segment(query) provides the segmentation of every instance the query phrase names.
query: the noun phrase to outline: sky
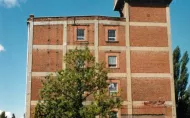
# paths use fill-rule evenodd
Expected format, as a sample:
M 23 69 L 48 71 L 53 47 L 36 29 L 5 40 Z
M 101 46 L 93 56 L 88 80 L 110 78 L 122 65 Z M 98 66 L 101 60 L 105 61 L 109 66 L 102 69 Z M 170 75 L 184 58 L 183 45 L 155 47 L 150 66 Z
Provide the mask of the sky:
M 22 118 L 25 111 L 25 102 L 26 80 L 26 71 L 27 37 L 27 19 L 31 13 L 37 16 L 62 16 L 85 15 L 96 15 L 115 16 L 119 16 L 119 14 L 113 11 L 113 0 L 0 0 L 0 112 L 5 110 L 8 114 L 13 113 L 18 117 L 16 118 Z M 170 6 L 171 16 L 171 23 L 173 50 L 177 45 L 181 47 L 182 52 L 186 51 L 190 52 L 190 6 L 190 0 L 174 0 Z M 190 63 L 188 66 L 190 70 Z

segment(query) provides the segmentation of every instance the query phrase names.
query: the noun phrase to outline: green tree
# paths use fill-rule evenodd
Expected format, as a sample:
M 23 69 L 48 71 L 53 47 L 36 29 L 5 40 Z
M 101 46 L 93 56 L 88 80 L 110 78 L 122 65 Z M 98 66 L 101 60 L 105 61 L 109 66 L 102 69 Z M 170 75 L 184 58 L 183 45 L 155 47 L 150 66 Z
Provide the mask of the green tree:
M 181 56 L 180 48 L 176 47 L 173 53 L 173 58 L 174 74 L 175 91 L 176 104 L 177 118 L 190 118 L 188 117 L 187 116 L 188 112 L 189 100 L 189 95 L 187 90 L 188 78 L 189 77 L 188 70 L 187 66 L 189 59 L 187 51 L 183 54 L 182 59 Z
M 12 114 L 12 118 L 16 118 L 14 114 Z
M 40 95 L 41 99 L 38 103 L 35 110 L 35 118 L 63 118 L 61 117 L 68 118 L 95 118 L 95 116 L 99 115 L 103 117 L 107 116 L 115 108 L 119 108 L 121 105 L 121 100 L 119 96 L 115 95 L 110 95 L 108 90 L 109 82 L 107 75 L 108 71 L 104 67 L 106 66 L 102 63 L 95 63 L 95 59 L 88 48 L 82 50 L 74 49 L 76 50 L 70 50 L 66 55 L 64 60 L 66 64 L 66 69 L 59 71 L 55 77 L 51 75 L 47 76 L 43 82 L 42 80 L 43 87 L 41 90 Z M 93 99 L 88 105 L 85 105 L 85 101 L 90 97 Z
M 0 116 L 0 118 L 7 118 L 5 112 L 3 111 Z

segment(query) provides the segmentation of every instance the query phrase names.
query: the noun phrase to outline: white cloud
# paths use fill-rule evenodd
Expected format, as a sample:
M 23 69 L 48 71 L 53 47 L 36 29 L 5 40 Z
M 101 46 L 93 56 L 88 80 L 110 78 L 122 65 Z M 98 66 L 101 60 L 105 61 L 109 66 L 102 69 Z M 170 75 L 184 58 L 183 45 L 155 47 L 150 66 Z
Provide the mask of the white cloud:
M 0 43 L 0 52 L 5 51 L 5 49 Z M 2 112 L 1 109 L 0 112 Z
M 19 4 L 17 0 L 0 0 L 0 4 L 8 8 L 13 8 L 11 7 L 19 6 Z
M 7 118 L 11 118 L 12 117 L 12 113 L 11 112 L 7 112 L 5 113 L 7 117 Z
M 20 5 L 20 3 L 24 3 L 28 0 L 0 0 L 0 5 L 1 5 L 7 8 L 19 7 Z

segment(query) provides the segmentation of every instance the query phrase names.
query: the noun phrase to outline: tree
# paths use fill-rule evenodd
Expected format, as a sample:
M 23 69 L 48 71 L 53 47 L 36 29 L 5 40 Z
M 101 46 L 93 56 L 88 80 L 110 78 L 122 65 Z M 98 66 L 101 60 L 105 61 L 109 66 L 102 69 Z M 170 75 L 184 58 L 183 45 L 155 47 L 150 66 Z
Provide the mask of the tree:
M 173 59 L 174 73 L 174 77 L 175 91 L 176 105 L 177 117 L 180 118 L 190 118 L 186 116 L 190 113 L 188 113 L 188 109 L 190 109 L 190 108 L 188 108 L 190 104 L 189 95 L 187 90 L 188 76 L 189 78 L 188 70 L 187 66 L 189 59 L 187 51 L 183 54 L 182 59 L 181 56 L 180 48 L 176 47 L 173 53 Z
M 61 117 L 68 118 L 95 118 L 95 116 L 99 115 L 103 117 L 107 116 L 109 113 L 113 112 L 113 108 L 119 108 L 121 105 L 121 101 L 120 97 L 115 94 L 110 95 L 108 90 L 109 82 L 107 75 L 108 71 L 104 67 L 106 66 L 102 63 L 95 63 L 95 59 L 90 52 L 91 51 L 87 48 L 83 50 L 74 49 L 76 50 L 70 50 L 66 55 L 64 60 L 66 64 L 66 69 L 58 72 L 54 78 L 52 75 L 47 76 L 43 82 L 42 80 L 43 88 L 41 89 L 40 96 L 41 100 L 38 103 L 35 109 L 35 118 L 63 118 Z M 93 99 L 88 105 L 85 105 L 85 101 L 90 97 Z
M 0 116 L 0 118 L 7 118 L 5 112 L 3 111 Z
M 12 117 L 12 118 L 16 118 L 13 112 Z

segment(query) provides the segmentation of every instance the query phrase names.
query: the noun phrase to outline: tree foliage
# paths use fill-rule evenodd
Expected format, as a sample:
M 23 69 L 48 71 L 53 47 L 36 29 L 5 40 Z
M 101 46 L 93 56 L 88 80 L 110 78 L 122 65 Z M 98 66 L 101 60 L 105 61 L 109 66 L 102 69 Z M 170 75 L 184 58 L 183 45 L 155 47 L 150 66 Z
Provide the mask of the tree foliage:
M 176 47 L 173 53 L 173 58 L 174 74 L 175 93 L 176 103 L 177 118 L 189 118 L 190 116 L 188 115 L 190 111 L 190 94 L 189 94 L 187 89 L 188 79 L 189 75 L 187 65 L 189 61 L 188 52 L 186 51 L 181 58 L 181 55 L 180 48 L 178 47 Z
M 12 118 L 16 118 L 14 114 L 12 114 Z
M 107 75 L 108 71 L 104 67 L 106 66 L 102 63 L 95 63 L 95 59 L 88 48 L 82 50 L 77 49 L 69 51 L 66 55 L 64 60 L 66 64 L 66 69 L 61 71 L 57 72 L 56 76 L 48 75 L 44 81 L 42 81 L 43 87 L 41 90 L 40 95 L 41 99 L 38 103 L 35 110 L 35 118 L 90 118 L 94 118 L 98 115 L 105 117 L 111 112 L 112 112 L 114 108 L 119 108 L 121 104 L 121 100 L 119 96 L 115 95 L 110 95 L 108 90 L 109 82 Z M 90 96 L 93 100 L 87 104 L 85 103 Z
M 7 118 L 5 112 L 6 111 L 3 111 L 0 116 L 0 118 Z

